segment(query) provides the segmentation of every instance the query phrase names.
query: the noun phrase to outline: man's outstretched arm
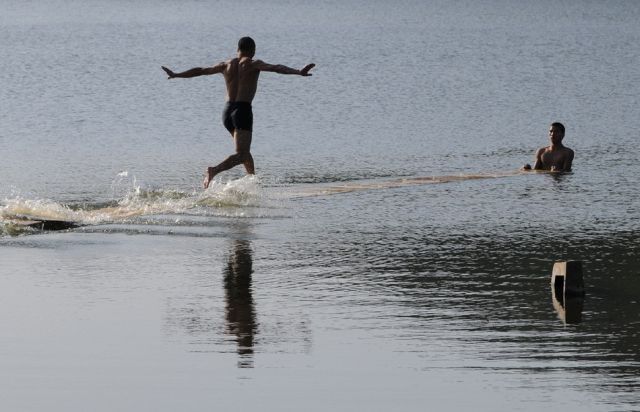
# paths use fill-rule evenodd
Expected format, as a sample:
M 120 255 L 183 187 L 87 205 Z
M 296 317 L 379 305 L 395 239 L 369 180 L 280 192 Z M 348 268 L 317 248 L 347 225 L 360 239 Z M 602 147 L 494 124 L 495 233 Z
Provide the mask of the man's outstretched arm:
M 254 62 L 255 68 L 261 71 L 269 72 L 273 72 L 281 74 L 290 74 L 303 76 L 307 77 L 313 75 L 309 71 L 316 65 L 312 63 L 307 65 L 300 70 L 296 69 L 283 65 L 279 65 L 269 64 L 259 60 Z
M 188 78 L 200 76 L 205 75 L 210 75 L 224 72 L 227 63 L 223 62 L 214 66 L 205 68 L 199 67 L 190 69 L 186 71 L 180 73 L 176 73 L 164 66 L 161 67 L 168 74 L 168 79 L 177 78 Z

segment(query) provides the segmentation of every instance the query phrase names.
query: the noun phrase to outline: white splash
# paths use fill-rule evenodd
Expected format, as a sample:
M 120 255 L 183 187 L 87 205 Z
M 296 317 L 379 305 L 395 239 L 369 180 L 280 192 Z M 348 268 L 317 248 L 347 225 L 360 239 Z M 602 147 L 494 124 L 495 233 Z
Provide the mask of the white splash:
M 197 204 L 200 206 L 221 207 L 230 207 L 234 206 L 243 207 L 254 207 L 261 206 L 265 198 L 259 178 L 254 175 L 248 175 L 238 179 L 222 183 L 213 180 L 208 188 L 198 196 Z
M 282 200 L 267 188 L 263 188 L 260 179 L 254 175 L 228 181 L 212 181 L 210 187 L 206 190 L 183 191 L 163 188 L 159 189 L 144 189 L 137 182 L 135 177 L 121 171 L 113 181 L 112 190 L 121 194 L 107 205 L 86 203 L 69 205 L 47 199 L 32 199 L 19 195 L 0 201 L 0 237 L 11 232 L 13 227 L 25 228 L 24 221 L 63 221 L 81 225 L 93 225 L 118 223 L 149 224 L 159 221 L 166 222 L 166 215 L 176 215 L 175 224 L 191 224 L 207 217 L 259 217 L 280 215 L 285 208 Z

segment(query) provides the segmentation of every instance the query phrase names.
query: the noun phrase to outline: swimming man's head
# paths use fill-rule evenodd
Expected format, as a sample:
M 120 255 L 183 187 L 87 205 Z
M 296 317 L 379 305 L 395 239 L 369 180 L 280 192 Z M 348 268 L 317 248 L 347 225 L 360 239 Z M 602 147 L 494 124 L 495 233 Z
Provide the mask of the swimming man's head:
M 565 133 L 565 128 L 563 124 L 558 122 L 555 122 L 551 124 L 549 131 L 549 137 L 552 143 L 553 144 L 557 144 L 561 143 L 564 137 Z
M 238 52 L 239 52 L 244 56 L 253 57 L 255 53 L 256 45 L 253 39 L 249 37 L 242 37 L 238 42 Z

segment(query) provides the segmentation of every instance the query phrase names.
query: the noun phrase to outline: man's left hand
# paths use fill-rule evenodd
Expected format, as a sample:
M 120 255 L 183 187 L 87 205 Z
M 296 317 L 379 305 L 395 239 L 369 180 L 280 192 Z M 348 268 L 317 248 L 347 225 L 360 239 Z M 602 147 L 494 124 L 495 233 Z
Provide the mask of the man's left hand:
M 307 65 L 300 71 L 300 75 L 305 77 L 312 76 L 312 74 L 308 72 L 314 67 L 315 67 L 315 64 L 312 63 Z

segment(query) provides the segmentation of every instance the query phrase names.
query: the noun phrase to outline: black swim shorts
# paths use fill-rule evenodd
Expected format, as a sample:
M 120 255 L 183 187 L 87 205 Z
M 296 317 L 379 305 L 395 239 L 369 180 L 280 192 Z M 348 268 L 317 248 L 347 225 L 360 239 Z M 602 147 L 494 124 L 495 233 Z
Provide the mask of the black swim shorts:
M 223 111 L 222 120 L 225 127 L 229 132 L 233 134 L 234 130 L 237 129 L 252 131 L 253 117 L 251 102 L 227 102 Z

